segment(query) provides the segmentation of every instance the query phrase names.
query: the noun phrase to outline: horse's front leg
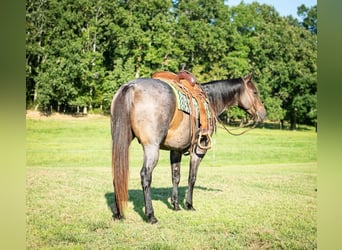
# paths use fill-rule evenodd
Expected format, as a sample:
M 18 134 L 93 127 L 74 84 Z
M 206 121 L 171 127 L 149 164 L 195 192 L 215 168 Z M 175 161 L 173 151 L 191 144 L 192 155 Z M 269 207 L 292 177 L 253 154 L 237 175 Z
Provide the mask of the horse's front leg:
M 148 221 L 153 224 L 158 222 L 158 221 L 154 215 L 154 210 L 152 205 L 151 194 L 150 188 L 152 180 L 152 172 L 158 161 L 159 155 L 159 147 L 152 145 L 147 145 L 149 146 L 144 146 L 144 161 L 143 166 L 140 173 L 141 177 L 141 183 L 143 191 L 145 207 L 145 214 L 147 218 Z
M 171 203 L 176 211 L 179 210 L 180 210 L 179 204 L 178 193 L 178 187 L 180 180 L 180 165 L 182 156 L 181 152 L 175 151 L 170 151 L 170 157 L 171 167 L 172 179 L 173 187 L 171 199 Z
M 188 188 L 186 200 L 186 208 L 189 210 L 195 210 L 193 206 L 193 191 L 197 176 L 198 167 L 206 152 L 206 150 L 203 150 L 195 146 L 193 151 L 190 155 L 190 167 L 188 181 Z

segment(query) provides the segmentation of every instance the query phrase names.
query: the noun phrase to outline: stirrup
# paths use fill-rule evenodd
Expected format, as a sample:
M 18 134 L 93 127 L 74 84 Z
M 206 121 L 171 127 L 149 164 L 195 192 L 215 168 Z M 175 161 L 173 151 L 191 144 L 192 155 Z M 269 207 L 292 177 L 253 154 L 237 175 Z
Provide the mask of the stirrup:
M 199 148 L 206 150 L 211 148 L 212 147 L 212 143 L 210 134 L 207 132 L 206 131 L 203 135 L 201 130 L 199 133 L 198 141 L 197 144 Z M 208 139 L 208 144 L 209 145 L 205 146 L 201 144 L 201 140 L 202 136 L 206 136 Z

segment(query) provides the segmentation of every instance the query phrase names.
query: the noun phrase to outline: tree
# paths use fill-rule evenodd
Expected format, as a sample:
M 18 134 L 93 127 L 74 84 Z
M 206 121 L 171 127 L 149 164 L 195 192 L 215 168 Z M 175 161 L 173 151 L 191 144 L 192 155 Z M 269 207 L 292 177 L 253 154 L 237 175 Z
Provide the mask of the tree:
M 288 18 L 280 17 L 274 9 L 266 5 L 261 5 L 254 3 L 250 5 L 242 5 L 237 7 L 248 9 L 243 12 L 238 13 L 246 13 L 241 17 L 248 16 L 253 16 L 255 21 L 255 25 L 251 26 L 252 20 L 246 21 L 245 25 L 240 26 L 240 30 L 248 34 L 250 51 L 249 56 L 250 64 L 253 66 L 257 82 L 268 112 L 268 117 L 281 120 L 285 119 L 290 121 L 292 129 L 295 129 L 298 121 L 303 121 L 306 115 L 302 112 L 298 112 L 300 103 L 296 100 L 304 98 L 306 96 L 315 96 L 317 89 L 317 78 L 316 80 L 317 68 L 316 64 L 317 58 L 317 39 L 316 35 L 311 33 L 290 21 Z M 311 106 L 310 109 L 315 109 L 315 106 Z M 313 101 L 309 105 L 315 105 Z
M 108 113 L 111 100 L 116 90 L 124 83 L 136 77 L 148 77 L 154 72 L 160 70 L 177 71 L 183 66 L 194 73 L 200 82 L 241 77 L 252 72 L 268 114 L 268 119 L 274 121 L 285 120 L 290 122 L 293 129 L 297 122 L 311 124 L 316 123 L 317 61 L 317 22 L 316 6 L 309 8 L 301 6 L 297 9 L 303 20 L 298 20 L 291 17 L 281 17 L 274 7 L 256 2 L 231 7 L 222 0 L 132 0 L 128 1 L 80 0 L 73 1 L 61 0 L 27 0 L 26 5 L 26 87 L 26 102 L 28 108 L 35 107 L 41 109 L 74 112 L 85 106 L 92 110 L 98 109 Z M 241 114 L 236 110 L 230 110 L 229 115 L 241 119 Z
M 317 5 L 312 6 L 314 7 L 309 8 L 302 4 L 297 8 L 297 12 L 298 16 L 302 18 L 302 22 L 299 23 L 304 27 L 304 28 L 308 30 L 312 33 L 317 35 Z
M 36 1 L 26 1 L 26 65 L 26 101 L 27 107 L 36 104 L 37 100 L 38 92 L 38 84 L 36 84 L 35 77 L 39 74 L 37 71 L 38 66 L 46 59 L 46 55 L 44 51 L 46 30 L 48 23 L 48 17 L 49 11 L 47 7 L 47 2 L 44 0 Z

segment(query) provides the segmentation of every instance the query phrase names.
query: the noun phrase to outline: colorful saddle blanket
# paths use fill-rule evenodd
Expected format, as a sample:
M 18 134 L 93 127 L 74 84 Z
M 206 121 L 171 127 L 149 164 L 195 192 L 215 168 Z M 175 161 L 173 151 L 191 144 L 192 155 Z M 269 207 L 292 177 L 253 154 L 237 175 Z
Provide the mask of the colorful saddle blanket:
M 168 82 L 170 86 L 173 90 L 175 94 L 177 102 L 177 105 L 178 109 L 189 114 L 191 114 L 190 101 L 186 94 L 181 91 L 178 89 L 172 84 L 171 84 Z M 195 117 L 198 119 L 200 115 L 199 109 L 199 105 L 197 100 L 196 99 L 192 97 L 192 102 L 194 106 L 196 113 L 195 112 Z M 208 103 L 204 102 L 201 104 L 204 106 L 206 113 L 207 117 L 211 117 L 211 112 L 209 108 Z

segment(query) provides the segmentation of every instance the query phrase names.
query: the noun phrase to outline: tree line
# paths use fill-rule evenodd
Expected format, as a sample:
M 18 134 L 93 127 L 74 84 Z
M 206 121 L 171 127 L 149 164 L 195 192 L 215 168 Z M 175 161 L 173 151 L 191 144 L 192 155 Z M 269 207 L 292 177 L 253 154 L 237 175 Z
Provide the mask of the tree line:
M 85 107 L 92 112 L 108 113 L 113 94 L 124 83 L 136 77 L 148 77 L 155 71 L 162 70 L 179 71 L 183 66 L 194 74 L 200 82 L 241 77 L 252 72 L 271 121 L 288 121 L 294 129 L 297 123 L 315 125 L 317 117 L 317 6 L 309 8 L 303 5 L 297 7 L 300 20 L 291 16 L 283 17 L 271 6 L 254 2 L 250 4 L 242 3 L 233 7 L 223 0 L 116 0 L 112 1 L 100 0 L 27 0 L 26 5 L 26 105 L 28 109 L 38 109 L 43 111 L 78 112 Z M 233 118 L 239 118 L 242 114 L 237 110 L 233 109 L 227 113 Z

